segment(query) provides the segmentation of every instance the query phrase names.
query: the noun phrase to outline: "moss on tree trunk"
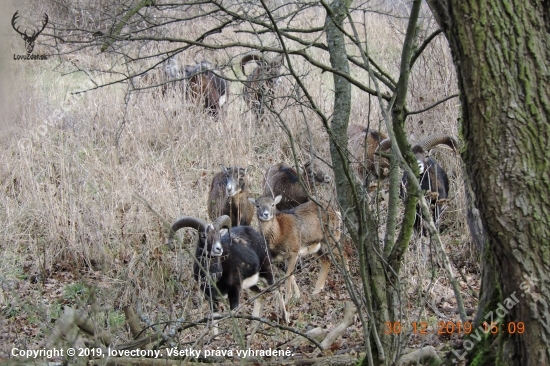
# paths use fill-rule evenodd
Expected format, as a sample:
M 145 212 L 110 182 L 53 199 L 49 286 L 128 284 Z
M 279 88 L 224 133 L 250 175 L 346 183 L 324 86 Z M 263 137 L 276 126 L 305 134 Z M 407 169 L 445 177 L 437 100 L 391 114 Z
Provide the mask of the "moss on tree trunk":
M 548 345 L 550 337 L 550 293 L 548 289 L 550 262 L 550 127 L 550 58 L 549 7 L 548 1 L 524 1 L 516 0 L 505 2 L 493 0 L 480 3 L 476 0 L 429 0 L 430 5 L 449 40 L 458 74 L 463 112 L 463 135 L 466 145 L 462 153 L 484 226 L 487 230 L 487 246 L 484 257 L 484 273 L 477 321 L 488 321 L 485 317 L 514 292 L 519 301 L 504 318 L 497 334 L 484 336 L 484 342 L 477 342 L 466 356 L 473 365 L 550 365 L 550 349 Z M 525 334 L 506 335 L 507 322 L 524 322 Z

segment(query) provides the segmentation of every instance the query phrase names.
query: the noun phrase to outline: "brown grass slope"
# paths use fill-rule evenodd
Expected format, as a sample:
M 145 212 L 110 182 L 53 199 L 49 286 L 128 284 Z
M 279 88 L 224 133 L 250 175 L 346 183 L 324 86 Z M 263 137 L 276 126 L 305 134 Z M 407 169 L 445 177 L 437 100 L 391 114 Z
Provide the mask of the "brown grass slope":
M 211 179 L 221 164 L 228 166 L 256 166 L 250 177 L 253 195 L 261 195 L 262 174 L 268 166 L 283 161 L 293 164 L 287 137 L 274 121 L 258 125 L 240 96 L 242 84 L 233 81 L 226 116 L 217 121 L 174 94 L 162 99 L 151 90 L 126 97 L 127 84 L 104 88 L 75 97 L 72 92 L 89 88 L 90 84 L 84 73 L 60 74 L 72 69 L 66 58 L 53 58 L 47 61 L 30 63 L 16 62 L 8 63 L 11 78 L 5 78 L 12 109 L 5 111 L 0 156 L 0 274 L 0 359 L 13 347 L 43 344 L 65 304 L 85 309 L 93 304 L 99 309 L 97 323 L 126 340 L 132 339 L 124 329 L 123 306 L 133 305 L 153 323 L 171 319 L 197 320 L 209 313 L 191 276 L 192 259 L 187 252 L 166 251 L 164 221 L 172 221 L 183 214 L 207 219 L 206 200 Z M 450 55 L 442 38 L 437 38 L 415 66 L 409 98 L 409 109 L 420 109 L 457 90 Z M 443 275 L 435 268 L 434 277 L 428 277 L 430 263 L 423 254 L 421 245 L 413 245 L 404 266 L 403 285 L 407 289 L 405 311 L 411 319 L 421 316 L 418 293 L 431 284 L 430 304 L 452 306 L 452 293 Z M 446 213 L 444 241 L 460 266 L 471 261 L 459 159 L 444 152 L 436 155 L 451 177 L 450 205 Z M 327 292 L 319 296 L 307 296 L 312 291 L 304 291 L 304 300 L 291 304 L 292 324 L 299 329 L 321 324 L 331 326 L 337 322 L 345 299 L 349 298 L 340 275 L 334 274 L 326 281 Z M 276 102 L 298 143 L 300 158 L 307 162 L 311 145 L 319 156 L 330 162 L 327 135 L 312 112 L 304 111 L 282 98 Z M 449 133 L 457 137 L 457 101 L 453 100 L 425 113 L 411 116 L 407 126 L 418 139 L 430 133 Z M 367 31 L 390 35 L 371 50 L 394 74 L 398 63 L 400 33 L 380 16 L 370 15 Z M 305 72 L 302 81 L 311 88 L 314 98 L 328 115 L 332 107 L 330 76 L 308 68 L 295 58 L 299 72 Z M 377 100 L 355 90 L 351 121 L 379 128 L 380 114 Z M 111 62 L 108 54 L 83 52 L 69 56 L 84 69 Z M 253 346 L 257 349 L 273 347 L 290 336 L 276 328 L 257 336 Z M 301 287 L 313 289 L 314 281 L 306 267 L 317 263 L 305 261 L 296 277 Z M 348 330 L 344 347 L 362 346 L 362 333 L 357 323 Z M 235 345 L 235 340 L 225 332 L 213 345 Z M 291 78 L 283 80 L 280 95 L 291 94 Z M 181 334 L 179 341 L 185 343 L 195 340 L 192 330 Z M 355 281 L 359 283 L 357 264 L 352 259 L 351 268 Z M 186 234 L 183 244 L 193 252 L 191 237 Z M 330 187 L 322 192 L 326 200 L 334 195 Z M 328 63 L 328 56 L 319 54 L 318 58 Z M 360 77 L 365 75 L 354 67 L 353 72 Z M 12 48 L 22 47 L 18 39 Z M 246 305 L 246 313 L 251 313 L 251 305 Z

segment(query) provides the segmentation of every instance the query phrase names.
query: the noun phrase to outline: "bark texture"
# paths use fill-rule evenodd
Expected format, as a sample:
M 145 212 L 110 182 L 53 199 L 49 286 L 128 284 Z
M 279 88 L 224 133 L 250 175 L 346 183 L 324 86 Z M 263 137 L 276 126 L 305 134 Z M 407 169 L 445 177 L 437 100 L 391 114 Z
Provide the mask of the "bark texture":
M 382 332 L 385 322 L 390 321 L 389 308 L 387 301 L 387 285 L 382 264 L 376 255 L 365 255 L 372 250 L 368 247 L 373 243 L 367 239 L 375 236 L 367 234 L 375 231 L 372 218 L 369 214 L 363 200 L 358 194 L 357 182 L 351 177 L 349 164 L 350 158 L 347 149 L 347 130 L 351 108 L 351 84 L 343 77 L 333 73 L 335 99 L 331 127 L 332 134 L 331 141 L 331 155 L 336 182 L 338 201 L 344 213 L 344 219 L 351 236 L 358 247 L 364 291 L 369 315 L 375 319 L 370 331 L 371 337 L 367 342 L 372 341 L 372 353 L 363 359 L 363 364 L 373 364 L 372 358 L 380 365 L 388 363 L 388 352 L 391 358 L 397 350 L 383 347 L 392 343 L 392 337 Z M 342 29 L 351 1 L 347 0 L 334 0 L 327 8 L 327 17 L 325 22 L 327 43 L 330 54 L 331 67 L 343 74 L 349 75 L 349 65 L 346 52 L 346 41 Z M 369 338 L 367 333 L 364 338 Z
M 359 216 L 358 207 L 352 193 L 355 191 L 354 182 L 349 179 L 350 175 L 349 159 L 344 148 L 347 144 L 347 130 L 351 109 L 351 84 L 343 77 L 333 73 L 333 80 L 335 98 L 334 105 L 334 112 L 330 126 L 333 134 L 330 147 L 336 186 L 339 204 L 345 208 L 354 208 L 357 217 Z M 332 2 L 325 21 L 327 42 L 330 53 L 330 61 L 333 68 L 349 76 L 349 63 L 347 59 L 346 52 L 344 35 L 340 30 L 347 13 L 348 8 L 351 1 L 337 1 Z
M 550 127 L 550 2 L 538 0 L 487 1 L 481 3 L 476 0 L 427 0 L 449 41 L 458 75 L 463 113 L 463 135 L 466 145 L 462 154 L 486 231 L 485 265 L 477 321 L 488 321 L 486 316 L 514 292 L 519 300 L 499 324 L 499 334 L 486 334 L 467 355 L 471 365 L 550 365 L 550 311 L 550 292 L 548 288 L 550 268 Z M 506 334 L 506 324 L 513 321 L 525 323 L 525 334 Z

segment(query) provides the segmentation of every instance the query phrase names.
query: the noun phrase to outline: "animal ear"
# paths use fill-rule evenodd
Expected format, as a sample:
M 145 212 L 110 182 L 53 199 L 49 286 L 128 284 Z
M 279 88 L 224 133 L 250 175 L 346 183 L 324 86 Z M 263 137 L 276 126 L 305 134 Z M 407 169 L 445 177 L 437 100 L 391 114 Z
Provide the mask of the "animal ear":
M 253 205 L 257 204 L 256 203 L 255 199 L 252 197 L 248 197 L 248 201 Z
M 275 206 L 276 205 L 281 201 L 282 197 L 281 195 L 277 195 L 279 196 L 275 197 L 274 202 Z
M 222 164 L 218 165 L 220 166 L 221 170 L 223 173 L 227 173 L 228 169 L 229 168 L 227 168 Z
M 245 174 L 249 174 L 251 171 L 255 169 L 255 166 L 253 165 L 248 165 L 245 169 Z

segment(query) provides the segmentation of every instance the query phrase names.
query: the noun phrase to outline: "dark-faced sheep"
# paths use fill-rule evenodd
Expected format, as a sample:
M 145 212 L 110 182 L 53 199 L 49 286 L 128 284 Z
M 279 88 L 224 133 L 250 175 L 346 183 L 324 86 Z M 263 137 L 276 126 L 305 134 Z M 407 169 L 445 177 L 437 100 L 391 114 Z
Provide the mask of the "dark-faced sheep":
M 254 215 L 254 208 L 248 200 L 250 193 L 248 185 L 248 174 L 254 166 L 248 166 L 247 168 L 235 167 L 227 167 L 220 165 L 221 171 L 214 176 L 212 181 L 207 203 L 209 219 L 213 220 L 222 215 L 228 215 L 231 219 L 232 226 L 250 225 Z
M 260 223 L 261 230 L 267 242 L 273 258 L 277 261 L 285 261 L 287 266 L 286 295 L 286 301 L 290 300 L 292 287 L 294 287 L 294 297 L 299 298 L 300 292 L 293 274 L 299 255 L 316 254 L 321 262 L 321 269 L 313 294 L 319 293 L 323 288 L 331 265 L 330 258 L 323 254 L 331 250 L 335 256 L 340 257 L 336 244 L 340 240 L 341 230 L 341 220 L 339 214 L 329 207 L 320 208 L 317 204 L 311 201 L 298 206 L 294 209 L 279 213 L 276 206 L 283 197 L 278 196 L 274 198 L 268 197 L 261 197 L 256 200 L 249 198 L 250 202 L 256 206 L 256 213 Z M 344 263 L 347 268 L 347 257 L 344 252 Z
M 309 201 L 309 193 L 312 193 L 314 185 L 327 184 L 331 182 L 331 177 L 321 169 L 321 167 L 314 161 L 310 161 L 304 165 L 304 169 L 297 169 L 285 163 L 280 163 L 269 167 L 266 171 L 263 184 L 264 190 L 262 195 L 274 197 L 280 195 L 283 197 L 277 205 L 277 210 L 284 210 L 293 208 L 305 202 Z M 308 189 L 304 189 L 299 180 L 299 175 L 303 183 Z
M 245 66 L 248 62 L 255 61 L 258 65 L 248 76 L 244 84 L 243 96 L 247 104 L 254 112 L 257 118 L 261 119 L 264 115 L 266 111 L 266 106 L 273 109 L 273 101 L 275 94 L 276 87 L 280 84 L 280 80 L 281 68 L 284 63 L 284 54 L 278 55 L 272 59 L 265 58 L 261 52 L 251 52 L 241 58 L 241 69 L 244 76 L 246 76 L 245 70 Z
M 417 143 L 411 148 L 416 158 L 419 169 L 420 189 L 427 192 L 428 201 L 430 205 L 434 221 L 437 225 L 441 216 L 448 197 L 449 189 L 449 180 L 446 172 L 435 160 L 428 156 L 428 151 L 437 146 L 446 146 L 456 152 L 458 147 L 457 141 L 452 137 L 448 135 L 433 135 L 424 139 Z M 416 233 L 420 232 L 421 228 L 421 216 L 420 208 L 418 208 L 414 226 Z M 407 185 L 407 175 L 403 174 L 400 196 L 404 199 Z M 391 141 L 388 139 L 381 143 L 379 149 L 383 151 L 391 148 Z
M 227 295 L 231 311 L 238 308 L 241 289 L 249 289 L 258 294 L 262 292 L 257 284 L 260 277 L 270 286 L 274 284 L 274 278 L 271 268 L 271 260 L 269 251 L 261 234 L 249 226 L 231 227 L 231 219 L 227 216 L 222 216 L 216 219 L 213 223 L 209 224 L 200 219 L 194 217 L 184 216 L 172 224 L 169 239 L 170 247 L 174 233 L 183 228 L 191 228 L 198 231 L 199 237 L 195 254 L 196 260 L 193 267 L 194 277 L 199 283 L 206 296 L 212 301 L 214 316 L 216 314 L 220 297 Z M 253 316 L 260 317 L 265 297 L 259 296 L 255 302 Z M 279 302 L 282 315 L 287 323 L 289 319 L 279 290 L 274 290 Z M 222 234 L 224 228 L 229 230 Z

